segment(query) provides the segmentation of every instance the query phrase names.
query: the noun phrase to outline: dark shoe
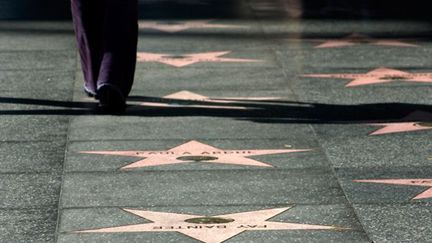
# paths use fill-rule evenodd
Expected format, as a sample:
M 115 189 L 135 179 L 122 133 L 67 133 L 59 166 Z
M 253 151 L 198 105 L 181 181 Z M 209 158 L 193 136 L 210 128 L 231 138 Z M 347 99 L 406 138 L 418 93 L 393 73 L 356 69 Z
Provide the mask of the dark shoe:
M 84 89 L 83 87 L 84 92 L 87 96 L 92 98 L 96 98 L 96 93 L 93 91 L 92 91 L 89 89 L 84 85 Z
M 101 110 L 103 113 L 114 114 L 120 114 L 125 112 L 126 104 L 125 98 L 124 97 L 120 90 L 114 86 L 110 85 L 104 85 L 100 87 L 99 87 L 97 91 L 97 95 L 96 97 L 99 101 L 99 106 Z

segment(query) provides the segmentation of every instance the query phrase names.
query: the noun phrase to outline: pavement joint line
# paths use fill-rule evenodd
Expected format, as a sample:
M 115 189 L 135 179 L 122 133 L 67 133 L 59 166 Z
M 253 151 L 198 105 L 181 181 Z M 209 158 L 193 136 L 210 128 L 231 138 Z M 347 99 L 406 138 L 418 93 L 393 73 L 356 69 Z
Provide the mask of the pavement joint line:
M 268 208 L 274 207 L 297 206 L 344 206 L 349 207 L 349 205 L 341 203 L 342 204 L 332 204 L 314 203 L 316 204 L 310 203 L 290 203 L 288 202 L 285 204 L 278 203 L 274 204 L 271 203 L 267 204 L 178 204 L 172 205 L 168 204 L 148 205 L 110 205 L 90 206 L 86 206 L 62 207 L 61 205 L 62 210 L 71 210 L 94 209 L 103 209 L 132 208 L 146 208 L 150 209 L 155 208 L 190 208 L 207 207 L 222 208 L 245 207 L 270 207 Z M 400 205 L 406 205 L 405 203 Z
M 319 149 L 323 154 L 325 158 L 325 163 L 327 166 L 327 168 L 332 175 L 333 179 L 336 180 L 337 186 L 338 184 L 338 189 L 342 192 L 345 199 L 347 203 L 347 206 L 353 214 L 356 220 L 358 221 L 363 232 L 365 232 L 367 237 L 370 242 L 373 242 L 370 235 L 367 232 L 365 226 L 360 220 L 360 219 L 351 202 L 348 200 L 347 195 L 341 184 L 340 178 L 339 178 L 333 165 L 330 158 L 329 158 L 327 149 L 323 146 L 323 142 L 319 135 L 317 134 L 316 130 L 313 125 L 312 123 L 306 125 L 311 129 L 313 136 L 314 142 L 315 140 L 319 147 Z M 283 67 L 282 72 L 286 79 L 290 78 L 287 72 Z M 297 93 L 294 89 L 291 89 L 291 90 L 294 95 L 295 100 L 299 100 Z M 280 62 L 282 62 L 282 61 L 278 55 L 276 55 L 276 59 Z
M 317 140 L 318 144 L 319 144 L 328 164 L 332 173 L 334 178 L 335 178 L 339 188 L 343 194 L 344 197 L 349 206 L 348 206 L 353 214 L 355 218 L 364 232 L 365 232 L 367 237 L 370 242 L 374 242 L 371 237 L 372 237 L 368 232 L 365 224 L 353 206 L 353 204 L 349 199 L 346 192 L 342 186 L 341 183 L 341 178 L 339 177 L 338 176 L 334 166 L 333 165 L 329 156 L 328 151 L 323 145 L 324 144 L 323 139 L 319 136 L 318 135 L 315 129 L 311 123 L 310 125 L 309 125 L 312 130 L 312 132 Z
M 296 171 L 294 170 L 301 171 L 308 171 L 311 169 L 310 167 L 306 168 L 292 168 L 288 169 L 278 168 L 272 167 L 274 168 L 250 169 L 234 169 L 230 168 L 226 169 L 219 169 L 211 170 L 207 169 L 203 170 L 186 170 L 188 169 L 180 170 L 144 170 L 146 169 L 140 170 L 134 170 L 121 172 L 120 170 L 94 171 L 67 171 L 64 173 L 69 175 L 78 174 L 99 174 L 97 175 L 113 174 L 118 175 L 123 174 L 134 173 L 138 174 L 161 173 L 181 173 L 204 172 L 225 172 L 230 171 L 244 172 L 248 171 L 249 172 L 258 172 L 267 171 L 265 172 L 274 171 Z M 324 172 L 331 172 L 323 170 L 329 168 L 322 166 L 314 166 L 313 169 L 319 169 Z
M 79 172 L 73 172 L 65 171 L 64 175 L 79 175 L 77 174 L 83 175 L 88 174 L 111 175 L 117 175 L 138 174 L 142 174 L 149 175 L 147 174 L 168 173 L 172 174 L 179 173 L 185 173 L 206 172 L 210 173 L 219 172 L 223 172 L 227 173 L 228 172 L 232 173 L 247 172 L 287 172 L 287 171 L 295 173 L 300 173 L 305 174 L 302 172 L 306 171 L 310 173 L 307 174 L 329 174 L 333 170 L 327 170 L 323 171 L 324 168 L 329 169 L 328 167 L 323 167 L 319 167 L 305 168 L 287 168 L 285 169 L 277 168 L 257 169 L 227 169 L 207 170 L 209 169 L 203 170 L 139 170 L 121 171 L 119 170 L 113 171 Z M 337 177 L 333 174 L 335 178 Z
M 65 167 L 67 156 L 68 156 L 69 140 L 70 131 L 71 127 L 72 117 L 68 117 L 67 120 L 68 120 L 67 124 L 65 140 L 65 143 L 63 155 L 63 161 L 60 171 L 61 169 L 61 174 L 58 198 L 57 205 L 56 225 L 54 233 L 55 234 L 54 241 L 58 243 L 58 235 L 57 233 L 59 232 L 60 226 L 62 219 L 62 211 L 61 206 L 63 203 L 63 189 L 65 173 Z M 73 89 L 76 78 L 76 72 L 72 75 L 74 75 L 72 79 L 71 86 L 72 93 L 71 97 L 74 97 L 74 89 Z M 75 59 L 77 60 L 78 59 L 78 55 L 76 51 L 75 52 Z M 74 65 L 78 65 L 77 61 L 76 60 Z
M 162 142 L 169 141 L 185 141 L 190 140 L 190 138 L 184 139 L 186 138 L 173 138 L 157 139 L 152 138 L 148 139 L 102 139 L 104 140 L 99 139 L 93 140 L 94 139 L 84 140 L 70 140 L 70 142 L 75 143 L 99 142 L 113 142 L 117 141 L 120 142 L 124 142 L 155 141 L 164 141 Z M 267 138 L 263 139 L 257 138 L 234 138 L 236 139 L 228 138 L 198 138 L 194 137 L 193 139 L 195 140 L 204 141 L 275 141 L 273 140 L 280 141 L 290 141 L 293 139 L 281 138 Z

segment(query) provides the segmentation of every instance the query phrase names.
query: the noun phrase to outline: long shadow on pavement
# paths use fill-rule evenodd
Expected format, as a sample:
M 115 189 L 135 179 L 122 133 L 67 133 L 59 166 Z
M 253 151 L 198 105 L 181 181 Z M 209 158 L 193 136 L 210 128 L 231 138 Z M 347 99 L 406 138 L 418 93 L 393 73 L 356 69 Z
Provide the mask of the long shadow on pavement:
M 360 123 L 383 122 L 432 122 L 432 105 L 397 103 L 381 103 L 348 105 L 313 103 L 307 103 L 279 100 L 244 100 L 240 99 L 216 100 L 192 100 L 170 99 L 155 97 L 133 96 L 129 100 L 130 104 L 124 116 L 161 117 L 178 117 L 195 116 L 222 117 L 267 123 L 304 123 L 327 124 Z M 0 97 L 0 104 L 47 106 L 49 108 L 25 109 L 16 108 L 9 110 L 0 110 L 0 115 L 63 115 L 67 116 L 82 115 L 98 115 L 97 103 L 82 101 L 65 101 L 41 99 L 5 97 Z

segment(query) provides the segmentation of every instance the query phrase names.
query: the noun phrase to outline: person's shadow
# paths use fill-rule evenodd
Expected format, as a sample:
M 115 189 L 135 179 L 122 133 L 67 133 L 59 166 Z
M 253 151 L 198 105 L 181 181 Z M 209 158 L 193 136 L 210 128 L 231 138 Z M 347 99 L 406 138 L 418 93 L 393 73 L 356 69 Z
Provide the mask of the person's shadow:
M 177 117 L 196 116 L 221 117 L 267 123 L 296 123 L 319 124 L 364 123 L 399 122 L 403 121 L 410 122 L 432 122 L 432 105 L 397 103 L 381 103 L 348 105 L 313 103 L 306 103 L 284 100 L 264 100 L 230 99 L 191 100 L 140 96 L 131 96 L 128 100 L 128 106 L 123 116 L 162 117 Z M 34 105 L 35 109 L 26 107 L 22 109 L 16 108 L 8 110 L 0 108 L 0 115 L 49 115 L 82 116 L 101 115 L 96 101 L 65 101 L 41 99 L 6 97 L 0 97 L 0 104 Z

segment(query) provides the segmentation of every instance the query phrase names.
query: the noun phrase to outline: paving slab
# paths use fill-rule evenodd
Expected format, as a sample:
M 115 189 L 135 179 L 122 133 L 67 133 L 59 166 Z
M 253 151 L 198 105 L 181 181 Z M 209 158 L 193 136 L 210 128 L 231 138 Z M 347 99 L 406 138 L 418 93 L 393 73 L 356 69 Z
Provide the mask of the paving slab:
M 55 232 L 57 217 L 57 208 L 53 207 L 46 207 L 44 208 L 24 209 L 8 210 L 0 209 L 0 242 L 55 242 Z
M 351 216 L 353 216 L 352 210 L 342 205 L 290 205 L 288 210 L 268 220 L 268 222 L 292 223 L 305 224 L 342 226 L 351 229 L 343 230 L 264 230 L 257 231 L 251 230 L 235 235 L 225 242 L 259 242 L 278 241 L 282 239 L 288 240 L 291 242 L 299 242 L 303 241 L 314 242 L 319 242 L 319 240 L 334 241 L 340 240 L 354 242 L 367 242 L 367 237 L 362 231 L 360 226 Z M 103 240 L 106 242 L 131 242 L 146 241 L 157 242 L 161 241 L 168 242 L 174 241 L 191 242 L 197 242 L 199 241 L 185 235 L 187 231 L 183 234 L 176 232 L 149 232 L 127 233 L 85 233 L 78 234 L 73 232 L 77 230 L 139 224 L 148 224 L 152 222 L 145 219 L 126 212 L 118 208 L 94 208 L 90 209 L 68 209 L 63 211 L 60 231 L 59 242 L 89 242 L 99 240 Z M 182 214 L 207 215 L 207 216 L 227 214 L 242 212 L 251 212 L 263 210 L 272 209 L 272 207 L 268 206 L 259 207 L 255 206 L 238 206 L 234 207 L 205 207 L 141 208 L 141 210 Z M 223 234 L 216 229 L 207 233 L 209 234 Z M 88 217 L 94 219 L 89 223 Z M 228 223 L 225 227 L 230 227 Z
M 56 30 L 48 31 L 49 30 L 41 31 L 36 30 L 32 31 L 25 30 L 21 31 L 17 30 L 3 30 L 0 24 L 0 51 L 9 51 L 50 50 L 61 50 L 72 49 L 76 47 L 76 46 L 72 31 L 66 33 L 63 31 L 56 32 Z
M 0 141 L 45 141 L 54 140 L 58 138 L 65 137 L 67 133 L 68 117 L 50 116 L 21 115 L 20 115 L 21 116 L 3 116 L 0 125 L 0 130 L 5 131 L 0 134 Z M 49 127 L 46 126 L 49 124 Z
M 50 141 L 39 141 L 29 142 L 25 141 L 17 142 L 0 142 L 0 154 L 2 154 L 2 159 L 0 160 L 1 166 L 0 173 L 15 173 L 38 172 L 55 172 L 62 169 L 64 158 L 64 153 L 66 142 L 64 137 Z
M 56 206 L 59 199 L 61 178 L 57 173 L 51 174 L 45 173 L 43 174 L 0 174 L 1 179 L 0 182 L 0 189 L 2 193 L 2 197 L 0 200 L 0 208 L 5 209 L 28 208 L 47 207 Z
M 75 65 L 76 51 L 74 50 L 60 51 L 57 50 L 53 51 L 6 51 L 0 52 L 0 70 L 38 70 L 43 69 L 64 70 L 75 70 Z
M 57 93 L 58 90 L 68 90 L 69 92 L 74 79 L 74 71 L 55 71 L 51 70 L 47 71 L 35 70 L 21 70 L 19 71 L 2 71 L 0 74 L 0 82 L 5 84 L 0 87 L 0 90 L 5 91 L 26 91 L 30 92 L 37 91 L 39 92 L 44 91 L 44 93 Z
M 358 216 L 362 222 L 366 231 L 372 240 L 376 242 L 426 242 L 430 240 L 431 230 L 429 226 L 431 223 L 430 213 L 431 215 L 431 203 L 425 204 L 399 205 L 353 205 Z
M 167 171 L 162 174 L 157 172 L 125 173 L 81 173 L 67 174 L 64 178 L 63 183 L 62 208 L 81 207 L 114 206 L 159 205 L 229 205 L 244 204 L 249 205 L 266 204 L 269 200 L 275 204 L 288 203 L 331 204 L 344 202 L 345 198 L 336 181 L 331 174 L 321 170 L 297 170 L 291 171 L 269 170 L 258 171 L 254 170 L 208 171 L 187 171 L 182 172 L 174 171 Z
M 162 117 L 147 117 L 144 119 L 141 117 L 112 117 L 106 116 L 78 117 L 71 120 L 69 138 L 71 141 L 82 140 L 117 140 L 136 139 L 140 140 L 145 139 L 185 139 L 189 140 L 210 139 L 228 139 L 234 136 L 238 139 L 274 139 L 281 138 L 291 140 L 313 141 L 315 139 L 312 130 L 307 125 L 297 124 L 269 124 L 249 122 L 245 122 L 246 119 L 224 118 L 215 118 L 209 119 L 205 117 L 170 117 L 165 115 Z M 172 124 L 177 125 L 168 129 Z

